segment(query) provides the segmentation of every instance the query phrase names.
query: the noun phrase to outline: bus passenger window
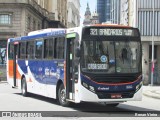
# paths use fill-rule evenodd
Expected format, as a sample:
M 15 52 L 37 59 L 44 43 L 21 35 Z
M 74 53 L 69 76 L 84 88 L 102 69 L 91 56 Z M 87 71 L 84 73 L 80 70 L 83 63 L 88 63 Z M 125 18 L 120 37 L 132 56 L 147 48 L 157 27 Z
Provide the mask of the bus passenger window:
M 36 41 L 36 45 L 35 58 L 37 59 L 41 59 L 42 57 L 42 50 L 43 46 L 42 48 L 43 44 L 43 41 Z
M 53 59 L 53 53 L 54 39 L 52 38 L 48 38 L 50 39 L 45 39 L 44 44 L 44 58 L 47 59 Z
M 27 58 L 30 59 L 34 59 L 34 41 L 31 41 L 27 43 Z
M 55 38 L 54 41 L 54 58 L 57 59 L 57 38 Z
M 64 59 L 64 47 L 65 43 L 63 42 L 65 42 L 65 38 L 63 37 L 59 38 L 59 40 L 57 46 L 58 44 L 58 59 Z
M 64 50 L 65 42 L 65 38 L 63 37 L 58 37 L 60 38 L 55 38 L 54 47 L 54 58 L 59 59 L 64 59 Z
M 26 57 L 26 42 L 22 42 L 21 44 L 20 42 L 19 55 L 20 60 L 21 59 L 25 59 Z

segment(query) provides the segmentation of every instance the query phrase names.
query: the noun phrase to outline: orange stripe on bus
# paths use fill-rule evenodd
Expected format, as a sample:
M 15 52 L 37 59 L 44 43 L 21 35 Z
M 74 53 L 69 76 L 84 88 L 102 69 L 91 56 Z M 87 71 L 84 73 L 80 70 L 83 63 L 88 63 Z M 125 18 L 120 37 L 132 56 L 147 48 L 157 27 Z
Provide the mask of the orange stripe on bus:
M 16 77 L 17 79 L 21 79 L 21 75 L 19 71 L 18 70 L 18 64 L 16 64 Z
M 8 63 L 8 74 L 10 78 L 13 78 L 14 74 L 13 67 L 13 60 L 9 60 Z M 21 75 L 19 71 L 18 70 L 18 64 L 16 64 L 16 79 L 21 79 Z
M 10 78 L 13 78 L 13 60 L 9 60 L 8 63 L 8 74 Z

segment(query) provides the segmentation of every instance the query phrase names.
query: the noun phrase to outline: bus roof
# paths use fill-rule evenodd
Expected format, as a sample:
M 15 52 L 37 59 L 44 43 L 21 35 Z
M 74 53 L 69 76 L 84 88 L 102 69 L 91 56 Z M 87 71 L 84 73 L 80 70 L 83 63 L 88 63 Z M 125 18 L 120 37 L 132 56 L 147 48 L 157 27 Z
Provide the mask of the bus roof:
M 44 29 L 30 32 L 29 31 L 28 36 L 24 36 L 15 38 L 10 38 L 9 42 L 10 40 L 10 42 L 24 40 L 37 39 L 43 37 L 55 36 L 60 35 L 65 35 L 66 33 L 67 31 L 67 33 L 75 31 L 77 32 L 78 31 L 74 28 L 67 29 L 65 28 L 47 28 L 49 29 Z M 82 27 L 95 27 L 93 26 L 98 27 L 108 27 L 123 28 L 134 28 L 129 26 L 124 25 L 112 24 L 102 23 L 104 24 L 95 24 L 84 26 Z M 79 28 L 78 26 L 77 28 Z
M 62 30 L 66 30 L 62 28 L 48 28 L 46 29 L 39 30 L 33 31 L 28 33 L 28 36 L 36 35 L 46 33 L 57 31 Z
M 10 42 L 16 41 L 25 40 L 37 39 L 43 37 L 55 36 L 60 35 L 61 36 L 62 34 L 62 36 L 66 34 L 66 29 L 44 29 L 42 30 L 41 30 L 30 32 L 28 36 L 24 36 L 15 38 L 10 38 Z

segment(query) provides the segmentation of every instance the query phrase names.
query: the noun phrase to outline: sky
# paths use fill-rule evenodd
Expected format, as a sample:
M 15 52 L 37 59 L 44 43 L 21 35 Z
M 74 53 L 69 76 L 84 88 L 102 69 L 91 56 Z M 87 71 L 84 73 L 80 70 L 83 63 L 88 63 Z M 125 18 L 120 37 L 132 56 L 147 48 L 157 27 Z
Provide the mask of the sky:
M 98 0 L 80 0 L 81 7 L 80 10 L 81 21 L 80 19 L 81 25 L 82 25 L 84 18 L 85 10 L 86 12 L 87 2 L 89 3 L 90 10 L 92 14 L 95 10 L 96 8 L 97 10 L 97 3 L 96 5 L 97 1 Z

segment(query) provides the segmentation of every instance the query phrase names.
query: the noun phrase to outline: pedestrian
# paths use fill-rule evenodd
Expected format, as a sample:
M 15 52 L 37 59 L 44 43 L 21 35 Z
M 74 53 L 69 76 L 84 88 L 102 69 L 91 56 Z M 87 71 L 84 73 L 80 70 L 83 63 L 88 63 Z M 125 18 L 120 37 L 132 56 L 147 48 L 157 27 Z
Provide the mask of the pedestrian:
M 6 49 L 5 49 L 1 52 L 0 57 L 1 55 L 1 60 L 2 62 L 0 63 L 4 64 L 4 60 L 6 55 Z

